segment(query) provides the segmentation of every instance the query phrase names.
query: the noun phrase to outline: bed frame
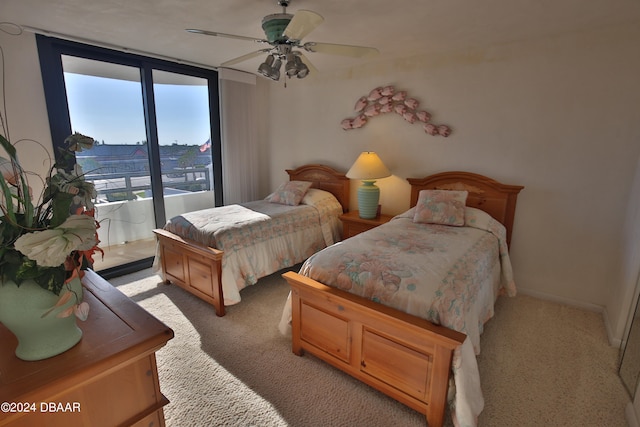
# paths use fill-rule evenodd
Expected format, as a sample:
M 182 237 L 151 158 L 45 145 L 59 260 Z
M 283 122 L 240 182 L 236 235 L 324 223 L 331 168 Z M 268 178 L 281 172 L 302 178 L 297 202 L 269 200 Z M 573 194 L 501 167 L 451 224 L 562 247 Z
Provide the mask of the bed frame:
M 225 310 L 222 283 L 222 267 L 223 251 L 194 242 L 162 229 L 153 230 L 157 238 L 163 279 L 165 283 L 173 283 L 181 287 L 205 301 L 213 305 L 218 316 L 224 316 Z M 287 171 L 290 181 L 312 181 L 312 187 L 333 193 L 342 205 L 344 213 L 348 210 L 350 194 L 350 181 L 343 173 L 339 172 L 328 166 L 316 164 L 311 164 Z
M 287 272 L 283 276 L 292 287 L 292 352 L 301 356 L 306 351 L 410 407 L 424 414 L 430 427 L 442 426 L 444 420 L 453 351 L 465 340 L 466 335 L 332 287 L 330 287 L 294 272 Z M 419 179 L 408 179 L 412 187 L 410 204 L 415 207 L 420 190 L 427 189 L 469 190 L 467 205 L 484 210 L 505 225 L 510 242 L 517 196 L 522 187 L 502 184 L 488 177 L 466 172 L 445 172 Z

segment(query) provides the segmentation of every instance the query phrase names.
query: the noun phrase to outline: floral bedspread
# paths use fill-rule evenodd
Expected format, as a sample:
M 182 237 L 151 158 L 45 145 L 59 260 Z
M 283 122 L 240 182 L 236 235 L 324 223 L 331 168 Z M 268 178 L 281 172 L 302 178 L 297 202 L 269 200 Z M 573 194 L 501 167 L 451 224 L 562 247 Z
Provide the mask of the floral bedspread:
M 339 240 L 340 234 L 340 224 L 339 217 L 342 213 L 342 207 L 334 197 L 327 193 L 328 197 L 316 197 L 313 201 L 295 206 L 291 206 L 268 202 L 263 200 L 190 212 L 170 219 L 163 228 L 182 237 L 224 251 L 222 262 L 222 282 L 225 306 L 240 302 L 240 290 L 249 285 L 255 284 L 260 278 L 303 261 L 314 253 Z
M 450 405 L 455 424 L 459 426 L 474 426 L 484 405 L 475 355 L 480 353 L 480 336 L 485 322 L 493 316 L 495 299 L 500 291 L 513 296 L 516 291 L 506 241 L 506 229 L 482 210 L 465 208 L 465 226 L 460 227 L 417 223 L 413 223 L 413 209 L 394 218 L 390 222 L 325 249 L 312 256 L 303 265 L 299 273 L 325 284 L 336 287 L 461 332 L 467 335 L 465 342 L 455 353 L 453 364 L 455 396 Z

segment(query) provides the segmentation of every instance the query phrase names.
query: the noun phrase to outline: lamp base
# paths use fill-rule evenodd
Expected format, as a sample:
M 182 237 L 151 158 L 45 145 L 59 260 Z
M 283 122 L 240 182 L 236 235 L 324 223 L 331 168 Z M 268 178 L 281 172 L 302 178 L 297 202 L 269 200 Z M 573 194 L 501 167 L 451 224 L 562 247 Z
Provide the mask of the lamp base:
M 374 180 L 362 180 L 362 186 L 358 187 L 357 193 L 358 201 L 359 217 L 365 219 L 371 219 L 376 218 L 377 214 L 380 191 L 376 185 Z

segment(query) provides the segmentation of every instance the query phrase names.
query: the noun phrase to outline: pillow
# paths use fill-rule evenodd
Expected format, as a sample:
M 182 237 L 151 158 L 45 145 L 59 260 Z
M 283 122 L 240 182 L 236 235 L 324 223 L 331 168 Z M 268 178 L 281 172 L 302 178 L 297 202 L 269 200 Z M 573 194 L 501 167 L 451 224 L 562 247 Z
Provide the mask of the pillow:
M 309 205 L 313 206 L 327 199 L 335 199 L 334 195 L 327 191 L 314 188 L 309 188 L 302 199 L 300 204 Z
M 420 190 L 413 221 L 417 223 L 426 223 L 459 226 L 465 225 L 465 207 L 468 191 L 434 190 Z
M 466 206 L 465 211 L 465 226 L 469 226 L 486 230 L 488 230 L 489 225 L 493 219 L 489 214 L 485 212 L 480 209 Z
M 269 195 L 265 200 L 270 202 L 293 206 L 298 205 L 310 187 L 312 183 L 305 181 L 289 181 L 280 185 L 275 192 Z

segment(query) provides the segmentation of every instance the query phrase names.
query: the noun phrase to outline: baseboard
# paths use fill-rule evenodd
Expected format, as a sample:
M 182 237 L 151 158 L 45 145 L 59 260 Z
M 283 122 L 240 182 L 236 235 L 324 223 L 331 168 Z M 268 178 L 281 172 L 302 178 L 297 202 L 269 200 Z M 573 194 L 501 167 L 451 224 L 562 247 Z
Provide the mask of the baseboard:
M 621 339 L 614 337 L 609 318 L 607 313 L 603 306 L 584 302 L 536 291 L 526 289 L 518 288 L 519 293 L 540 299 L 554 302 L 581 309 L 594 312 L 600 313 L 602 316 L 609 344 L 614 347 L 619 348 L 621 344 Z
M 640 425 L 637 418 L 634 406 L 632 402 L 629 402 L 626 407 L 625 410 L 625 416 L 629 427 L 640 427 Z
M 555 302 L 574 307 L 579 308 L 586 310 L 600 313 L 604 311 L 602 306 L 598 305 L 575 300 L 567 298 L 559 297 L 555 295 L 549 294 L 528 289 L 518 288 L 518 293 L 549 301 Z
M 602 313 L 606 331 L 609 342 L 611 346 L 618 348 L 622 347 L 622 339 L 614 337 L 613 331 L 611 327 L 611 323 L 609 319 L 608 312 L 606 309 L 603 309 Z

